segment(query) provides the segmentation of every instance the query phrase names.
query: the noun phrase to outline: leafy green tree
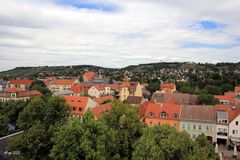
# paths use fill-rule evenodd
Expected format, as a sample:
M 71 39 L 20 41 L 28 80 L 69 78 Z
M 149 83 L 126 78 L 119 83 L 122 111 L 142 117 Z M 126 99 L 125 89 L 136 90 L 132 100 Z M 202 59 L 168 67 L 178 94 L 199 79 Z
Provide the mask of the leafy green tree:
M 149 84 L 147 88 L 147 90 L 148 90 L 152 93 L 153 93 L 158 90 L 160 89 L 160 83 L 158 82 L 153 82 L 149 83 Z
M 42 160 L 49 159 L 48 154 L 45 154 L 49 152 L 51 146 L 49 145 L 50 141 L 49 133 L 48 135 L 45 127 L 38 121 L 28 130 L 24 133 L 13 138 L 10 144 L 8 145 L 7 150 L 10 151 L 19 151 L 21 152 L 20 155 L 19 155 L 15 158 L 21 160 L 29 159 Z
M 209 94 L 216 95 L 222 94 L 221 93 L 221 88 L 216 86 L 210 85 L 206 86 L 205 88 Z
M 137 109 L 128 105 L 122 103 L 118 101 L 115 101 L 111 109 L 103 114 L 102 118 L 106 123 L 109 127 L 115 130 L 117 134 L 116 136 L 117 142 L 117 147 L 118 145 L 117 151 L 122 159 L 131 159 L 133 150 L 133 145 L 136 140 L 142 135 L 143 123 L 140 122 L 140 119 L 137 113 Z
M 50 154 L 51 159 L 68 160 L 84 159 L 89 160 L 104 160 L 117 158 L 118 156 L 113 152 L 116 147 L 115 138 L 115 132 L 104 124 L 102 121 L 95 121 L 91 112 L 88 110 L 82 119 L 75 117 L 68 120 L 67 124 L 63 125 L 59 130 L 59 131 L 54 134 L 53 140 L 54 144 Z
M 37 90 L 43 94 L 43 95 L 47 96 L 51 96 L 51 92 L 46 86 L 44 82 L 39 80 L 34 81 L 30 86 L 29 89 L 32 90 Z
M 198 96 L 197 101 L 198 99 L 198 104 L 211 105 L 219 104 L 220 103 L 218 99 L 216 99 L 213 95 L 209 94 L 202 94 Z
M 32 127 L 36 122 L 41 121 L 39 122 L 44 122 L 46 114 L 46 102 L 40 97 L 34 97 L 29 103 L 23 110 L 19 115 L 19 117 L 17 121 L 17 124 L 20 129 L 26 130 Z

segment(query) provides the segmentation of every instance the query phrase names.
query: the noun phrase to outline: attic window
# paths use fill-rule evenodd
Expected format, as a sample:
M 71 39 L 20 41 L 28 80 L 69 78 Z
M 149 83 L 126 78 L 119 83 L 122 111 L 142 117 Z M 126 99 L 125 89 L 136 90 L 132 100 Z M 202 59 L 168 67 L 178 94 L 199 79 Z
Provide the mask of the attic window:
M 78 102 L 81 102 L 79 99 Z
M 162 118 L 166 118 L 167 117 L 167 113 L 165 112 L 161 112 L 160 117 Z
M 82 110 L 81 106 L 79 109 L 80 113 Z
M 73 111 L 77 110 L 76 109 L 76 107 L 73 107 Z
M 151 111 L 149 114 L 150 117 L 153 117 L 153 113 Z
M 74 102 L 74 100 L 71 100 L 71 102 Z
M 176 119 L 178 119 L 180 117 L 176 114 L 175 113 L 173 117 Z

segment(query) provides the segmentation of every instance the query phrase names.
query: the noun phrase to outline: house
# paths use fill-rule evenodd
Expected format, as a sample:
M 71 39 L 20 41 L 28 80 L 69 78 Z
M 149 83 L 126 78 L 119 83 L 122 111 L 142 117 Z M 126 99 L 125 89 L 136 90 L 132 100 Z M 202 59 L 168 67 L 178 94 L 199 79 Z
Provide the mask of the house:
M 177 104 L 175 104 L 171 102 L 164 103 L 162 104 L 158 104 L 152 101 L 150 101 L 143 103 L 139 108 L 139 116 L 141 117 L 142 121 L 146 123 L 147 125 L 151 127 L 155 125 L 164 125 L 168 124 L 178 130 L 179 126 L 179 118 L 181 106 Z
M 139 106 L 141 104 L 145 102 L 145 101 L 143 97 L 133 96 L 128 96 L 125 102 L 127 104 L 135 106 Z
M 170 99 L 173 99 L 177 104 L 192 105 L 197 104 L 198 100 L 197 102 L 197 95 L 193 95 L 182 93 L 153 93 L 151 100 L 155 101 L 157 103 L 163 103 Z
M 34 81 L 35 80 L 12 80 L 8 82 L 7 87 L 8 88 L 20 88 L 26 90 L 27 90 Z
M 21 100 L 25 101 L 33 97 L 38 96 L 42 96 L 42 95 L 39 91 L 35 90 L 29 91 L 31 90 L 25 90 L 21 88 L 6 88 L 6 89 L 0 92 L 0 101 L 5 102 L 11 100 Z
M 233 120 L 230 120 L 229 125 L 229 140 L 234 143 L 237 143 L 235 142 L 239 143 L 240 141 L 240 110 L 236 110 L 235 106 L 234 108 L 233 106 L 231 118 Z
M 137 96 L 142 97 L 142 87 L 139 82 L 120 82 L 118 83 L 119 89 L 119 100 L 122 101 L 126 100 L 129 95 L 133 96 Z
M 216 121 L 217 117 L 216 116 L 216 111 L 215 106 L 207 105 L 183 105 L 181 109 L 180 116 L 180 126 L 179 130 L 181 131 L 185 131 L 190 134 L 190 136 L 194 139 L 200 134 L 204 133 L 207 137 L 208 139 L 211 143 L 216 142 L 216 125 L 217 127 Z
M 75 83 L 75 84 L 71 86 L 70 90 L 72 91 L 77 95 L 81 95 L 88 94 L 88 90 L 95 84 L 89 83 Z
M 217 122 L 216 135 L 217 141 L 215 141 L 219 144 L 224 144 L 225 146 L 228 142 L 228 136 L 229 126 L 228 128 L 229 123 L 229 119 L 228 112 L 225 110 L 217 110 Z
M 102 114 L 111 109 L 111 105 L 112 103 L 111 102 L 109 103 L 104 104 L 91 108 L 91 110 L 95 118 L 95 119 L 99 119 L 100 118 Z
M 56 79 L 47 87 L 53 92 L 57 92 L 67 90 L 69 90 L 73 84 L 78 83 L 80 82 L 76 79 L 77 80 L 69 79 Z
M 107 102 L 112 102 L 116 99 L 111 95 L 106 95 L 108 96 L 104 96 L 97 98 L 93 98 L 93 102 L 94 101 L 98 104 L 100 105 Z
M 163 93 L 172 93 L 176 91 L 176 85 L 173 83 L 161 83 L 160 86 L 160 91 L 158 92 Z
M 83 82 L 91 82 L 93 80 L 96 75 L 96 73 L 92 71 L 87 71 L 83 74 L 82 79 L 83 77 Z
M 89 87 L 88 94 L 89 95 L 93 97 L 98 98 L 104 95 L 107 95 L 105 91 L 106 89 L 104 85 L 102 84 L 97 84 L 95 85 L 90 88 Z M 107 88 L 109 91 L 110 94 L 110 89 L 108 86 Z
M 79 96 L 64 96 L 64 97 L 66 100 L 66 102 L 69 106 L 71 110 L 71 115 L 74 116 L 82 117 L 88 108 L 89 109 L 90 109 L 96 106 L 98 106 L 98 104 L 90 98 L 89 97 Z

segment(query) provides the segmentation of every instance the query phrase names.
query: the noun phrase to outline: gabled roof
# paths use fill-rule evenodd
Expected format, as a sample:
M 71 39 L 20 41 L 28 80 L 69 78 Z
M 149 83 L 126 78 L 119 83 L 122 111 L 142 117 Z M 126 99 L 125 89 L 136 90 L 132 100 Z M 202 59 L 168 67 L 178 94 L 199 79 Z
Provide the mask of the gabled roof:
M 9 81 L 9 84 L 20 84 L 18 85 L 22 84 L 26 85 L 30 85 L 35 81 L 33 80 L 13 80 Z
M 109 110 L 110 110 L 112 102 L 98 106 L 92 108 L 91 110 L 94 115 L 97 119 L 105 112 Z
M 180 116 L 180 112 L 181 106 L 176 104 L 170 104 L 166 103 L 160 104 L 156 104 L 155 102 L 149 101 L 144 103 L 139 107 L 139 113 L 140 117 L 143 117 L 162 119 L 173 120 L 178 120 L 174 118 L 174 115 Z M 165 118 L 161 118 L 160 115 L 163 112 L 165 112 L 168 116 Z M 151 112 L 152 116 L 152 117 L 150 115 Z
M 85 112 L 86 108 L 90 98 L 89 97 L 79 96 L 64 96 L 64 97 L 66 100 L 66 102 L 72 110 L 72 114 L 77 115 L 78 115 L 82 116 Z
M 75 81 L 76 80 L 68 79 L 58 79 L 54 80 L 51 84 L 56 85 L 72 85 Z
M 87 91 L 95 84 L 89 83 L 78 83 L 73 85 L 72 85 L 70 89 L 71 90 L 74 92 L 79 94 L 80 93 L 87 93 Z
M 180 119 L 182 120 L 191 121 L 208 122 L 212 123 L 216 123 L 216 111 L 215 106 L 209 105 L 183 105 L 181 110 Z
M 125 103 L 129 104 L 133 104 L 138 105 L 142 103 L 143 99 L 143 97 L 135 96 L 128 96 L 125 102 Z
M 158 103 L 163 103 L 167 101 L 169 99 L 171 99 L 175 101 L 176 103 L 181 104 L 197 104 L 197 95 L 193 95 L 181 93 L 153 93 L 152 98 L 150 98 Z
M 105 101 L 110 100 L 112 103 L 114 101 L 114 97 L 110 95 L 106 95 L 108 96 L 105 96 L 97 98 L 93 98 L 93 102 L 94 101 L 99 104 L 99 105 Z

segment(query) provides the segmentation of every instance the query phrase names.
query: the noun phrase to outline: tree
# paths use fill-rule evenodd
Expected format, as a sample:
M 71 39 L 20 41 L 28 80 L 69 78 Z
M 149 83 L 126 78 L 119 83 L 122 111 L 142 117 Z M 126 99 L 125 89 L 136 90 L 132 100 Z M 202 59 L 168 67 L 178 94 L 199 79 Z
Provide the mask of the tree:
M 209 94 L 202 94 L 198 96 L 197 101 L 198 99 L 198 104 L 211 105 L 219 104 L 220 103 L 218 99 L 216 99 L 213 95 Z
M 104 122 L 100 121 L 95 121 L 91 112 L 88 110 L 82 119 L 75 117 L 68 120 L 67 124 L 63 125 L 54 135 L 53 140 L 54 144 L 50 154 L 51 159 L 68 160 L 82 159 L 91 160 L 102 160 L 113 159 L 117 157 L 113 151 L 116 147 L 115 138 L 115 132 L 107 126 L 106 126 Z
M 153 93 L 158 90 L 160 89 L 160 85 L 159 82 L 153 82 L 149 83 L 149 84 L 147 88 L 147 90 L 148 90 L 152 93 Z
M 51 96 L 51 92 L 46 86 L 44 82 L 39 80 L 37 80 L 33 82 L 29 87 L 30 90 L 37 90 L 43 94 L 43 95 L 47 96 Z
M 116 131 L 117 147 L 118 145 L 117 151 L 122 159 L 131 159 L 133 150 L 133 145 L 136 140 L 142 135 L 143 123 L 140 122 L 140 119 L 137 113 L 137 109 L 128 105 L 122 103 L 118 101 L 115 101 L 110 111 L 104 113 L 102 117 L 102 120 L 104 120 L 108 126 Z

